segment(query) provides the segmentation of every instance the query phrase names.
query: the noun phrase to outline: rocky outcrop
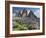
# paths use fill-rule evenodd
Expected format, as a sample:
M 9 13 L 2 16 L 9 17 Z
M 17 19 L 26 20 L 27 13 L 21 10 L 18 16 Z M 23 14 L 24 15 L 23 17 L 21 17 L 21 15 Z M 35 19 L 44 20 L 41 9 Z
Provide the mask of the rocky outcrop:
M 22 13 L 20 10 L 19 13 L 15 14 L 18 15 L 14 17 L 13 20 L 16 21 L 17 19 L 18 22 L 27 23 L 31 23 L 32 24 L 32 28 L 37 29 L 38 29 L 38 27 L 40 20 L 39 22 L 40 18 L 36 18 L 38 17 L 34 15 L 33 11 L 30 10 L 29 14 L 27 16 L 27 10 L 23 9 Z

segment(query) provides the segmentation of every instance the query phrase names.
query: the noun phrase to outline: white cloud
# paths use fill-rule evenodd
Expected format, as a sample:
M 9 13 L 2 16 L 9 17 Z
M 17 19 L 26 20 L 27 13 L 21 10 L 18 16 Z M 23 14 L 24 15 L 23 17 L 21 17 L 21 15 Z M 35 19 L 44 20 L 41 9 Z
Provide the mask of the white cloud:
M 36 15 L 39 19 L 40 17 L 40 10 L 38 10 L 33 13 Z

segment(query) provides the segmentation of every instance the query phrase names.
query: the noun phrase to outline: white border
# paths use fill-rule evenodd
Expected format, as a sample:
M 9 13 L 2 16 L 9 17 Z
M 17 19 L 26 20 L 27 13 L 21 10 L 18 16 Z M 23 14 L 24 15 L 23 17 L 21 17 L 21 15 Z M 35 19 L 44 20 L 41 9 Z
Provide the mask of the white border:
M 20 5 L 14 4 L 10 4 L 10 34 L 17 34 L 28 33 L 37 33 L 42 32 L 42 6 L 38 6 L 32 5 Z M 12 7 L 26 7 L 31 8 L 29 7 L 34 8 L 40 8 L 40 30 L 33 30 L 21 31 L 12 31 Z

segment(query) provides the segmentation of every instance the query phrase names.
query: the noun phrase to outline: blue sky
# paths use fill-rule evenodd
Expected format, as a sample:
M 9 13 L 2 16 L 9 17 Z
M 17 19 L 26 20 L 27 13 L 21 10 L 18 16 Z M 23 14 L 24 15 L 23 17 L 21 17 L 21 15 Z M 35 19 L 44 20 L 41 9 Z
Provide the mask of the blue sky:
M 34 14 L 38 17 L 40 17 L 40 8 L 33 8 L 21 7 L 13 7 L 13 13 L 16 13 L 16 9 L 17 11 L 22 10 L 25 8 L 27 10 L 32 10 Z

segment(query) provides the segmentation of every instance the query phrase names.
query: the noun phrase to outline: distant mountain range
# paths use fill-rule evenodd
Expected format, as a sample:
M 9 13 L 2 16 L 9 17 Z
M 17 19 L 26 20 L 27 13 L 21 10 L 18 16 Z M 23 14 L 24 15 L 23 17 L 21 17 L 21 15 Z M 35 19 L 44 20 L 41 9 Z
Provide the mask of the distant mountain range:
M 38 21 L 41 19 L 34 15 L 36 14 L 32 13 L 34 12 L 30 10 L 29 14 L 27 16 L 27 11 L 28 10 L 24 9 L 21 11 L 20 9 L 19 13 L 16 13 L 16 17 L 21 18 L 22 19 L 17 19 L 20 21 L 22 20 L 24 23 L 24 21 L 28 23 L 32 21 L 32 19 L 34 23 L 35 20 Z M 25 13 L 25 17 L 24 15 Z M 16 19 L 18 18 L 14 18 Z
M 30 10 L 29 14 L 27 16 L 27 10 L 25 9 L 23 9 L 22 13 L 20 10 L 19 13 L 16 13 L 16 16 L 13 16 L 13 21 L 17 21 L 16 20 L 19 22 L 25 23 L 29 23 L 33 25 L 33 27 L 37 28 L 39 24 L 40 24 L 40 18 L 38 18 L 38 17 L 34 15 L 33 11 Z M 36 25 L 37 27 L 35 27 Z

